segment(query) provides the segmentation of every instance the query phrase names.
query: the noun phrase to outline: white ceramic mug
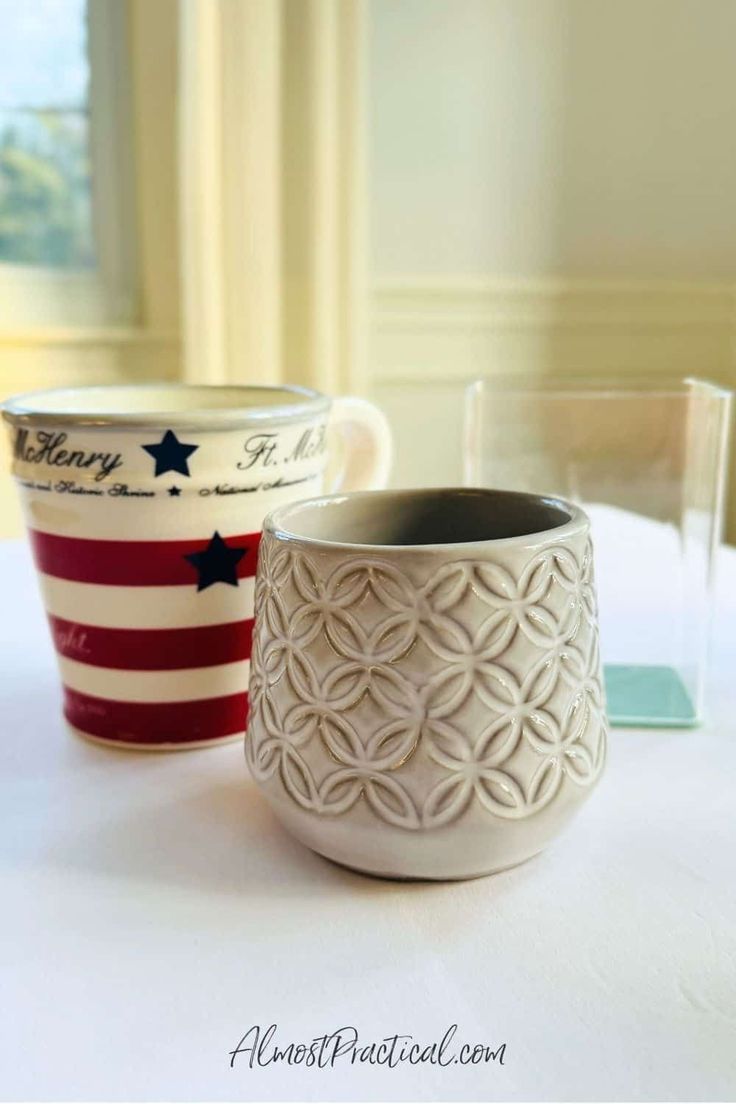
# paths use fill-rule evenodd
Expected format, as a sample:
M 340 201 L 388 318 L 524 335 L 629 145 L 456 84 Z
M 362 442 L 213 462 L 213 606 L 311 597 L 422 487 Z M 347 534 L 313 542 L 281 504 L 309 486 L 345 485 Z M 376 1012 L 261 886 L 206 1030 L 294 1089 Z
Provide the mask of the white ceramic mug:
M 346 495 L 305 501 L 277 510 L 266 519 L 258 570 L 247 758 L 253 776 L 281 821 L 296 837 L 321 854 L 362 871 L 386 876 L 441 879 L 474 877 L 518 864 L 543 849 L 587 799 L 604 766 L 606 742 L 605 704 L 600 672 L 596 605 L 588 518 L 576 506 L 559 499 L 491 490 L 441 489 Z
M 56 390 L 12 398 L 2 408 L 12 436 L 13 472 L 19 488 L 61 670 L 66 721 L 85 736 L 117 745 L 154 748 L 192 747 L 239 738 L 245 729 L 257 549 L 264 515 L 274 507 L 334 487 L 381 487 L 387 478 L 392 442 L 385 418 L 371 402 L 353 398 L 333 399 L 299 387 L 197 387 L 157 385 Z

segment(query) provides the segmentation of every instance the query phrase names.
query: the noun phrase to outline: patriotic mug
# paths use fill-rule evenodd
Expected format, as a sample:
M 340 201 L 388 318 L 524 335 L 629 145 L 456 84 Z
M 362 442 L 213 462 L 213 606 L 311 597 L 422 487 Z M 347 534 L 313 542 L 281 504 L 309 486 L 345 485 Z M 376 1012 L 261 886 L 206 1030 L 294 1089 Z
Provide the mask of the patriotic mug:
M 72 728 L 87 737 L 119 746 L 166 749 L 210 745 L 244 736 L 257 555 L 264 516 L 274 507 L 324 491 L 384 486 L 391 457 L 391 437 L 385 417 L 372 403 L 356 398 L 333 399 L 299 387 L 222 387 L 154 385 L 53 390 L 12 398 L 1 407 L 12 436 L 13 471 L 20 493 L 63 681 L 64 715 Z

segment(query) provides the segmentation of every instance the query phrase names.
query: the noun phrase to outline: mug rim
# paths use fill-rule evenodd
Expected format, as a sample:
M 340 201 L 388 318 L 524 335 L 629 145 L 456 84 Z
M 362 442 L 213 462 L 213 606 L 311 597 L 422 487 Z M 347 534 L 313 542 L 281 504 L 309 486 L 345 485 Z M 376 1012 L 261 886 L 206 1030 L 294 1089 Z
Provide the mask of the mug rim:
M 446 486 L 425 488 L 405 488 L 371 491 L 352 492 L 315 497 L 285 504 L 269 513 L 263 522 L 263 531 L 278 540 L 315 549 L 378 553 L 407 554 L 426 552 L 441 552 L 449 554 L 457 550 L 464 551 L 482 548 L 519 547 L 563 541 L 590 531 L 590 520 L 586 512 L 570 501 L 559 496 L 507 490 L 498 488 Z M 395 500 L 398 507 L 402 500 L 459 496 L 483 496 L 491 499 L 522 500 L 531 505 L 551 507 L 568 517 L 558 525 L 514 536 L 490 537 L 467 541 L 402 544 L 384 542 L 362 543 L 307 535 L 289 527 L 290 517 L 304 512 L 359 500 Z
M 222 430 L 263 422 L 291 422 L 319 413 L 327 413 L 331 404 L 330 398 L 313 389 L 297 385 L 281 384 L 228 385 L 194 384 L 162 381 L 143 384 L 114 384 L 44 389 L 12 396 L 0 404 L 1 416 L 12 425 L 56 425 L 90 427 L 120 426 L 130 428 L 164 425 L 176 429 Z M 149 395 L 158 391 L 179 394 L 190 393 L 195 403 L 195 394 L 199 394 L 205 403 L 207 396 L 227 391 L 252 398 L 256 393 L 285 395 L 287 401 L 208 408 L 194 405 L 192 409 L 165 409 L 115 410 L 74 409 L 74 397 L 99 395 L 101 402 L 113 392 L 135 396 Z M 44 406 L 43 400 L 51 401 L 52 406 Z M 52 402 L 56 397 L 59 404 L 55 409 Z

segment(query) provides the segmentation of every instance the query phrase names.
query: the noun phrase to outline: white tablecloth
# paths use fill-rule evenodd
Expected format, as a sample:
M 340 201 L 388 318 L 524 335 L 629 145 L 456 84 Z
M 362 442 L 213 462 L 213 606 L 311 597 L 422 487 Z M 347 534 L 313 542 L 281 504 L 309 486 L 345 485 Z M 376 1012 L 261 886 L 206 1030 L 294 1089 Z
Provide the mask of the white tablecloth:
M 280 829 L 247 777 L 240 745 L 168 755 L 110 751 L 68 736 L 63 726 L 53 657 L 25 546 L 0 546 L 3 632 L 0 877 L 0 1094 L 6 1099 L 448 1099 L 719 1099 L 736 1095 L 736 722 L 736 552 L 723 555 L 710 724 L 700 731 L 613 731 L 607 774 L 574 825 L 548 852 L 515 871 L 464 884 L 392 884 L 348 873 L 307 852 Z M 228 1055 L 251 1026 L 274 1024 L 282 1047 L 353 1025 L 365 1045 L 399 1032 L 427 1046 L 457 1023 L 455 1052 L 463 1042 L 506 1045 L 503 1064 L 354 1066 L 342 1058 L 331 1068 L 277 1065 L 249 1068 L 248 1055 Z

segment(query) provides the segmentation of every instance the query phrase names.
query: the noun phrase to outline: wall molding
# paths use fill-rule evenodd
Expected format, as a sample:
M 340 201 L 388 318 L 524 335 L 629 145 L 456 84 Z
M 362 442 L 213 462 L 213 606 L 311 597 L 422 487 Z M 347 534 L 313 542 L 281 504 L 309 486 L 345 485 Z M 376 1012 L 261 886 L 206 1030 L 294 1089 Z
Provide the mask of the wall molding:
M 0 331 L 0 401 L 11 394 L 48 388 L 177 380 L 181 377 L 181 343 L 178 335 L 168 331 L 137 328 L 97 329 L 61 328 L 35 331 Z
M 360 375 L 365 295 L 365 81 L 366 5 L 363 0 L 301 0 L 297 3 L 278 3 L 274 0 L 189 0 L 181 9 L 180 97 L 180 194 L 185 375 L 190 382 L 274 384 L 285 380 L 335 392 L 355 389 Z
M 713 375 L 724 382 L 736 380 L 736 284 L 655 282 L 479 280 L 461 278 L 437 281 L 409 277 L 374 284 L 371 295 L 371 377 L 376 384 L 463 380 L 470 376 L 519 371 L 568 374 L 626 372 Z
M 464 388 L 473 379 L 495 377 L 505 384 L 509 377 L 550 378 L 590 376 L 664 380 L 693 375 L 736 388 L 736 284 L 707 283 L 493 280 L 446 279 L 441 282 L 411 277 L 374 284 L 371 297 L 370 354 L 371 391 L 387 412 L 399 442 L 394 478 L 396 485 L 426 485 L 427 481 L 462 482 L 462 431 Z M 729 539 L 736 540 L 736 459 L 734 455 L 729 500 Z M 432 428 L 417 434 L 417 424 Z M 401 449 L 404 439 L 412 446 Z
M 79 347 L 95 346 L 104 348 L 109 347 L 130 346 L 179 349 L 181 341 L 180 336 L 176 331 L 150 329 L 139 327 L 83 327 L 61 326 L 23 329 L 17 328 L 0 329 L 0 347 L 30 348 Z

